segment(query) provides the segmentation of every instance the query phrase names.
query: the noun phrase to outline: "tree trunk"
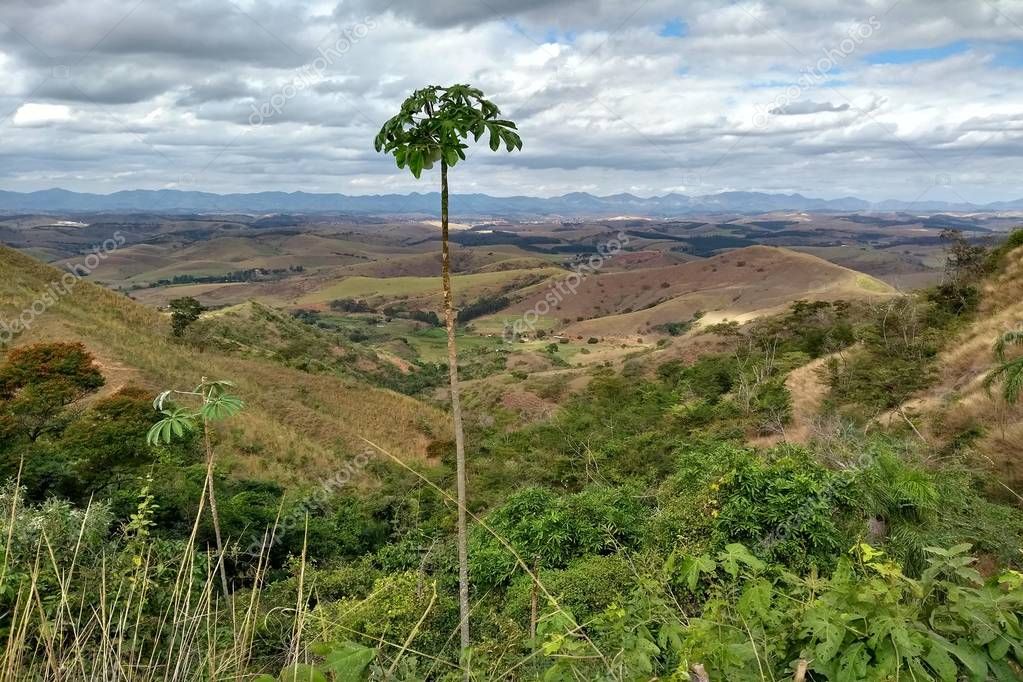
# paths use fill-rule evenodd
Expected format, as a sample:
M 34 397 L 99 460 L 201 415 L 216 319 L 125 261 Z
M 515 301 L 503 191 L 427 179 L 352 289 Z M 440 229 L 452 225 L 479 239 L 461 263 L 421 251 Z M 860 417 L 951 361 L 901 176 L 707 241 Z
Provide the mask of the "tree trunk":
M 450 387 L 456 451 L 457 531 L 461 649 L 464 654 L 470 646 L 468 563 L 467 550 L 466 499 L 466 467 L 460 398 L 455 330 L 456 323 L 452 296 L 449 236 L 449 210 L 448 169 L 446 161 L 442 158 L 441 163 L 442 276 L 445 321 L 447 332 L 447 341 Z
M 534 558 L 532 587 L 531 594 L 531 600 L 529 634 L 530 639 L 535 639 L 536 635 L 538 618 L 539 586 L 539 572 L 540 570 L 539 557 Z
M 229 597 L 228 585 L 224 563 L 226 559 L 224 552 L 214 489 L 214 456 L 209 433 L 209 423 L 203 419 L 203 433 L 207 467 L 206 475 L 210 508 L 219 558 L 219 572 L 225 599 Z

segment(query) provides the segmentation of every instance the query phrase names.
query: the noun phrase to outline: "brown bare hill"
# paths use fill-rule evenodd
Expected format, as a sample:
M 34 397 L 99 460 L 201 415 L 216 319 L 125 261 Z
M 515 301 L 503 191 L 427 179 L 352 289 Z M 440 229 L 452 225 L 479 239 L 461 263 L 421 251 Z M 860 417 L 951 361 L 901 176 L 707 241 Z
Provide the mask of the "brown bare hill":
M 516 269 L 543 268 L 551 267 L 552 261 L 536 257 L 514 246 L 480 247 L 466 247 L 454 245 L 452 249 L 452 272 L 462 274 L 477 272 L 489 272 Z M 378 256 L 375 260 L 338 269 L 331 273 L 331 277 L 359 276 L 379 278 L 410 277 L 438 277 L 441 270 L 441 254 L 431 246 L 431 251 L 398 255 Z
M 810 255 L 776 247 L 752 246 L 702 260 L 664 267 L 643 268 L 635 271 L 599 273 L 584 279 L 574 295 L 570 293 L 547 315 L 569 325 L 565 332 L 571 335 L 626 338 L 653 333 L 658 325 L 689 320 L 698 312 L 702 312 L 701 326 L 730 320 L 742 322 L 779 311 L 797 299 L 820 300 L 855 299 L 892 295 L 896 292 L 888 285 L 872 277 Z M 531 295 L 507 312 L 521 314 L 537 305 L 549 291 L 547 284 L 531 289 Z
M 296 266 L 311 270 L 362 263 L 379 257 L 369 249 L 377 248 L 371 244 L 362 244 L 318 234 L 265 234 L 257 235 L 216 237 L 192 243 L 168 239 L 152 244 L 136 244 L 122 247 L 110 253 L 93 273 L 94 279 L 119 285 L 148 284 L 182 275 L 203 276 L 218 276 L 237 271 L 256 269 L 285 269 Z M 81 257 L 73 256 L 56 264 L 62 266 L 79 262 Z
M 80 281 L 69 295 L 57 297 L 56 303 L 44 310 L 39 302 L 30 328 L 13 340 L 14 345 L 53 340 L 80 341 L 97 357 L 107 377 L 109 391 L 131 381 L 152 390 L 193 386 L 203 376 L 234 380 L 249 407 L 221 432 L 221 450 L 235 472 L 283 481 L 315 480 L 337 469 L 340 464 L 365 447 L 359 436 L 374 440 L 396 454 L 409 459 L 423 458 L 431 441 L 449 438 L 446 414 L 406 396 L 373 387 L 351 378 L 309 374 L 256 359 L 230 356 L 210 351 L 201 353 L 172 341 L 165 316 L 106 289 Z M 43 298 L 51 282 L 59 281 L 62 272 L 11 249 L 0 246 L 0 319 L 10 322 Z

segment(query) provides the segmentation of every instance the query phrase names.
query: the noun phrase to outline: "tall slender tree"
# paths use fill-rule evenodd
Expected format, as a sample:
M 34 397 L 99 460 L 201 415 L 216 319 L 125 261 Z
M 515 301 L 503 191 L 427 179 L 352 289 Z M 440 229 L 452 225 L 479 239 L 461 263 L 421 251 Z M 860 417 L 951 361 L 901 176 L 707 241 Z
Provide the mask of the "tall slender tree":
M 449 202 L 448 169 L 466 158 L 467 141 L 470 135 L 476 143 L 485 135 L 489 136 L 489 148 L 496 153 L 503 145 L 509 152 L 521 149 L 522 143 L 514 123 L 501 118 L 499 108 L 485 97 L 480 90 L 468 85 L 457 84 L 448 87 L 430 86 L 415 91 L 404 101 L 399 112 L 385 123 L 375 139 L 375 150 L 393 155 L 399 168 L 407 168 L 419 180 L 424 169 L 431 169 L 436 162 L 440 161 L 441 203 L 442 280 L 448 355 L 450 389 L 456 451 L 457 519 L 461 647 L 464 653 L 470 645 L 469 620 L 469 598 L 466 511 L 466 470 L 464 437 L 460 401 L 455 332 L 456 322 L 451 285 L 449 233 Z

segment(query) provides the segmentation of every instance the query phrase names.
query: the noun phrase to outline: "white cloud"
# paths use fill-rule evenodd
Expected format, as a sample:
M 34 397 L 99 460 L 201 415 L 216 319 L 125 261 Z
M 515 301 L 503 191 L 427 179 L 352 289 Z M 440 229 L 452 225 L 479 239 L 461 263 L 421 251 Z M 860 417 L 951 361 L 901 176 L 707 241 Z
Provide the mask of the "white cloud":
M 46 126 L 55 123 L 71 121 L 73 117 L 72 109 L 66 105 L 27 102 L 19 106 L 13 117 L 13 125 L 24 127 Z
M 951 174 L 950 199 L 997 200 L 1023 195 L 1013 180 L 1023 174 L 1023 95 L 1016 86 L 1021 70 L 996 60 L 997 51 L 1023 41 L 1023 10 L 1021 2 L 965 3 L 955 0 L 780 0 L 773 2 L 714 0 L 587 1 L 353 0 L 296 4 L 265 0 L 186 0 L 158 3 L 121 0 L 12 2 L 0 4 L 0 114 L 16 112 L 0 125 L 21 127 L 0 146 L 0 188 L 28 190 L 50 186 L 57 177 L 74 189 L 102 191 L 190 183 L 189 189 L 220 191 L 294 190 L 363 192 L 429 190 L 432 180 L 416 181 L 372 150 L 372 136 L 408 92 L 427 83 L 472 82 L 483 88 L 519 126 L 526 146 L 521 154 L 492 154 L 484 147 L 454 173 L 455 187 L 501 194 L 575 191 L 661 193 L 677 187 L 704 194 L 728 188 L 793 189 L 821 197 L 855 193 L 869 199 L 914 198 L 919 178 Z M 800 83 L 819 60 L 872 15 L 880 25 L 823 78 Z M 275 99 L 319 54 L 317 48 L 356 35 L 312 87 Z M 869 56 L 883 51 L 939 48 L 960 41 L 969 48 L 944 57 L 873 65 Z M 278 101 L 281 110 L 256 130 L 248 125 L 254 107 Z M 685 22 L 685 37 L 659 36 L 667 21 Z

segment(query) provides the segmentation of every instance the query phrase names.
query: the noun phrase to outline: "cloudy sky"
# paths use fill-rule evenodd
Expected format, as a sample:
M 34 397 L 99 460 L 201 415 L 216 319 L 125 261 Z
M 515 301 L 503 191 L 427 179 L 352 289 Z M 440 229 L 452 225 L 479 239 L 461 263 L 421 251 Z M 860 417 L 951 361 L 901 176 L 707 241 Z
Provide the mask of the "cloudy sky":
M 484 146 L 452 176 L 455 191 L 549 196 L 563 193 L 706 194 L 725 190 L 798 191 L 812 196 L 984 201 L 1023 198 L 1023 0 L 795 0 L 752 2 L 717 0 L 143 0 L 2 0 L 0 7 L 0 189 L 25 191 L 55 187 L 100 192 L 137 188 L 172 188 L 220 192 L 278 190 L 360 194 L 433 190 L 435 177 L 418 182 L 372 150 L 372 135 L 412 89 L 430 83 L 470 82 L 482 88 L 519 126 L 526 146 L 520 154 L 493 154 Z

